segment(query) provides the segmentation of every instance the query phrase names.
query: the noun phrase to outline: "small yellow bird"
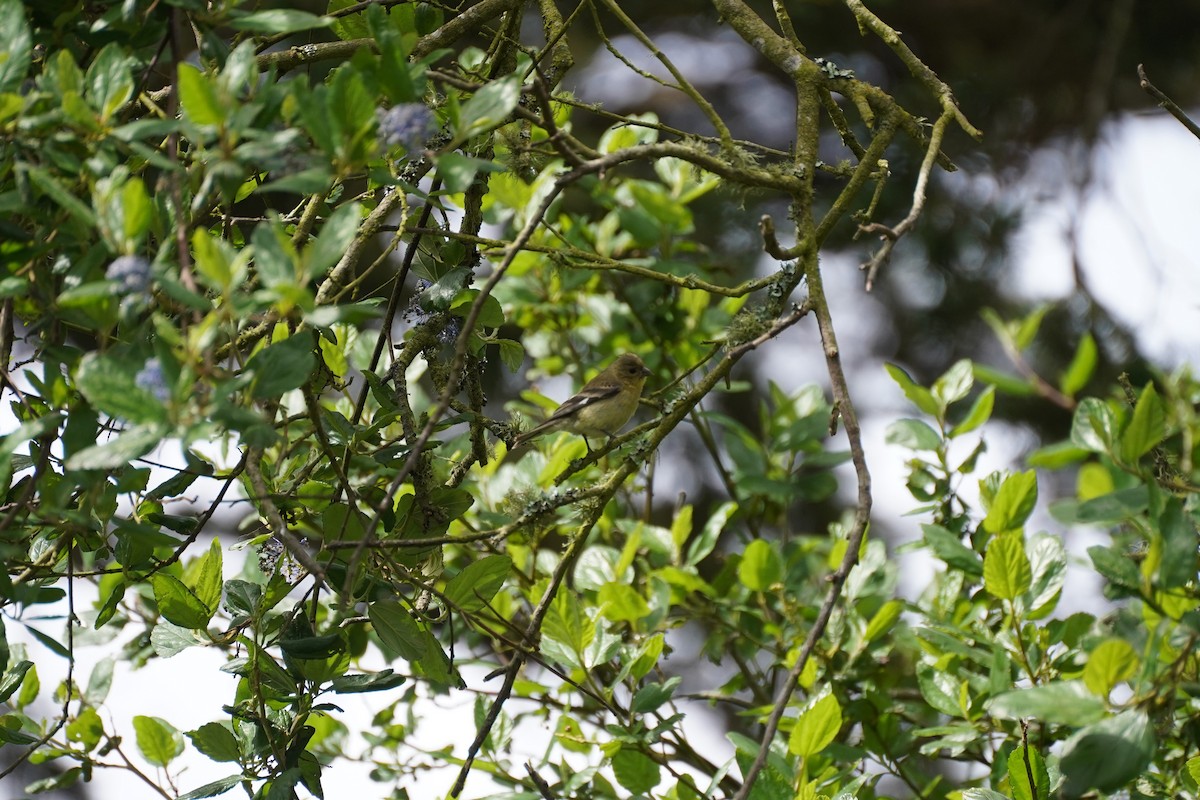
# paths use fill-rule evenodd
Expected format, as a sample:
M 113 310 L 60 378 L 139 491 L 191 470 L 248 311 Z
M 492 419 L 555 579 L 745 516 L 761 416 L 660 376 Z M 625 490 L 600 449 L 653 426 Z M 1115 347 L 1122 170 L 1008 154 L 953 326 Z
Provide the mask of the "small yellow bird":
M 646 379 L 651 374 L 638 355 L 627 353 L 620 356 L 604 370 L 586 383 L 578 393 L 560 405 L 545 421 L 516 439 L 509 452 L 514 452 L 528 444 L 533 438 L 551 432 L 563 430 L 586 437 L 605 436 L 611 439 L 614 433 L 627 423 L 636 410 Z

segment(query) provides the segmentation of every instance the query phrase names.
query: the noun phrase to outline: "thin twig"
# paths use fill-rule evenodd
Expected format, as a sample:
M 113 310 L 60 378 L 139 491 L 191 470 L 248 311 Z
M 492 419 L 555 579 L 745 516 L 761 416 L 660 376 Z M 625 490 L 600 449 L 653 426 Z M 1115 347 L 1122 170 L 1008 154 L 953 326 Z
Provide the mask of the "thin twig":
M 1154 98 L 1162 108 L 1166 110 L 1196 137 L 1200 139 L 1200 127 L 1188 117 L 1178 105 L 1152 83 L 1148 78 L 1143 64 L 1138 64 L 1137 71 L 1140 87 Z

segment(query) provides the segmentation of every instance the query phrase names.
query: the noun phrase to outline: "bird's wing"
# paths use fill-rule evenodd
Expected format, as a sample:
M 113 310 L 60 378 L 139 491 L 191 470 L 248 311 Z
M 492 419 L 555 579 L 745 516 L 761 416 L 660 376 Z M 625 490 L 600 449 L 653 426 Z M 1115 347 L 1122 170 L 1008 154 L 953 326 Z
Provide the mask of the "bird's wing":
M 544 424 L 571 416 L 587 405 L 612 397 L 619 393 L 622 388 L 618 383 L 590 383 L 577 394 L 560 405 Z

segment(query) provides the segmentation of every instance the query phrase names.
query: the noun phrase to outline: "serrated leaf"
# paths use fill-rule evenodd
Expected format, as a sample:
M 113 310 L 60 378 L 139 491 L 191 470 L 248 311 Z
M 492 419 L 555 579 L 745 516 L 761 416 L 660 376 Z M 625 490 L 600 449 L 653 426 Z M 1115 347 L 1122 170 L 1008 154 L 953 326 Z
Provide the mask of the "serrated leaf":
M 989 594 L 999 599 L 1012 601 L 1024 594 L 1030 587 L 1032 580 L 1032 573 L 1029 561 L 1025 552 L 1023 536 L 1014 534 L 994 537 L 988 545 L 984 561 L 984 585 Z
M 1107 639 L 1099 644 L 1089 655 L 1083 674 L 1083 681 L 1093 693 L 1102 698 L 1106 698 L 1117 683 L 1129 679 L 1136 673 L 1138 665 L 1138 655 L 1129 643 L 1121 639 Z
M 1007 764 L 1009 781 L 1013 791 L 1014 800 L 1049 800 L 1049 775 L 1043 758 L 1036 748 L 1020 744 L 1010 754 Z
M 635 694 L 630 706 L 631 713 L 639 714 L 653 712 L 669 700 L 682 680 L 682 676 L 674 676 L 662 683 L 649 683 L 640 688 Z
M 962 359 L 956 363 L 940 377 L 936 379 L 931 389 L 933 395 L 944 408 L 967 396 L 972 387 L 974 378 L 972 362 L 967 359 Z
M 843 717 L 840 703 L 832 693 L 826 693 L 807 708 L 796 721 L 788 740 L 788 748 L 790 752 L 803 758 L 818 754 L 833 742 L 841 728 Z
M 215 762 L 234 762 L 239 760 L 241 752 L 237 739 L 231 730 L 223 724 L 216 722 L 209 722 L 196 729 L 185 734 L 197 750 Z
M 983 523 L 984 529 L 994 534 L 1021 529 L 1035 508 L 1038 495 L 1036 474 L 1032 469 L 1025 472 L 1009 475 L 994 496 Z
M 1116 418 L 1111 408 L 1102 400 L 1090 397 L 1081 400 L 1075 411 L 1070 438 L 1072 443 L 1081 448 L 1094 452 L 1110 452 L 1116 437 L 1117 425 Z
M 508 557 L 501 555 L 490 555 L 471 563 L 447 582 L 445 592 L 446 598 L 450 605 L 466 612 L 473 612 L 484 608 L 502 587 L 511 570 L 512 562 Z
M 1091 693 L 1082 681 L 1058 681 L 1052 683 L 1006 692 L 997 696 L 987 703 L 988 712 L 1001 719 L 1014 720 L 1033 718 L 1044 724 L 1057 724 L 1073 726 L 1087 725 L 1104 718 L 1107 712 L 1104 702 Z
M 169 722 L 158 717 L 137 715 L 133 719 L 133 725 L 135 730 L 138 749 L 146 760 L 151 764 L 158 767 L 165 767 L 184 750 L 183 736 Z
M 376 633 L 385 647 L 408 661 L 418 660 L 426 654 L 427 646 L 422 630 L 412 618 L 407 608 L 394 601 L 385 600 L 372 603 L 368 608 L 368 616 Z
M 163 617 L 174 624 L 187 629 L 200 629 L 206 627 L 215 610 L 207 607 L 183 582 L 171 575 L 161 572 L 151 575 L 150 580 L 156 602 Z
M 952 717 L 960 717 L 964 714 L 959 702 L 960 682 L 954 675 L 944 670 L 938 669 L 931 664 L 925 662 L 918 664 L 916 671 L 919 689 L 922 696 L 931 707 Z

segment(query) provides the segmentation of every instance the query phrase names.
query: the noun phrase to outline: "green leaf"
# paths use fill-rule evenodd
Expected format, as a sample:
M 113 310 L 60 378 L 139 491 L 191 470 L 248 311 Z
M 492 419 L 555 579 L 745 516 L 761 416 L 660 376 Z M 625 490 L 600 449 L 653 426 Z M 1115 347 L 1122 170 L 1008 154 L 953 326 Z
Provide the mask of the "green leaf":
M 1140 458 L 1159 444 L 1166 434 L 1166 426 L 1165 411 L 1152 382 L 1144 388 L 1135 407 L 1132 418 L 1121 436 L 1120 449 L 1122 460 L 1128 464 L 1135 464 Z
M 1036 388 L 1030 380 L 980 364 L 975 364 L 973 370 L 975 378 L 978 382 L 993 386 L 1000 392 L 1017 397 L 1030 397 L 1036 394 Z
M 338 17 L 330 17 L 332 30 L 341 40 L 350 40 L 367 38 L 370 34 L 370 30 L 367 24 L 364 13 L 360 12 Z M 327 13 L 331 15 L 336 12 L 349 7 L 359 5 L 359 0 L 330 0 L 328 6 Z
M 1011 800 L 1005 795 L 990 789 L 971 788 L 963 790 L 961 794 L 962 800 Z
M 178 66 L 176 87 L 179 94 L 179 100 L 186 116 L 195 124 L 204 126 L 221 124 L 225 118 L 225 112 L 218 95 L 215 79 L 191 64 L 181 63 Z
M 1028 615 L 1039 618 L 1053 611 L 1065 581 L 1067 566 L 1067 554 L 1060 537 L 1044 533 L 1040 533 L 1033 537 L 1027 548 L 1032 572 L 1032 582 L 1029 593 Z
M 650 713 L 655 711 L 665 703 L 669 701 L 682 680 L 682 676 L 673 676 L 663 683 L 651 682 L 641 687 L 635 694 L 630 706 L 631 713 L 638 714 Z
M 685 566 L 696 566 L 708 556 L 715 547 L 721 533 L 729 520 L 738 509 L 738 503 L 731 501 L 727 501 L 716 508 L 705 522 L 700 534 L 692 540 L 688 546 L 685 559 Z
M 104 728 L 103 723 L 97 711 L 91 706 L 85 706 L 73 720 L 66 726 L 66 735 L 68 740 L 80 744 L 85 751 L 90 751 L 98 745 L 104 736 Z
M 132 461 L 145 455 L 161 443 L 169 431 L 169 427 L 160 423 L 148 423 L 129 428 L 116 437 L 106 442 L 83 449 L 67 458 L 66 467 L 71 470 L 112 470 L 126 466 Z
M 1158 531 L 1162 538 L 1162 554 L 1158 569 L 1158 581 L 1161 588 L 1168 589 L 1175 589 L 1183 587 L 1197 575 L 1197 530 L 1192 517 L 1185 512 L 1182 499 L 1172 496 L 1167 501 L 1158 520 Z
M 22 746 L 35 744 L 39 741 L 38 737 L 27 734 L 20 730 L 21 720 L 17 715 L 9 714 L 0 716 L 0 744 L 13 744 Z M 26 787 L 26 792 L 35 792 L 34 783 Z
M 585 614 L 573 592 L 559 592 L 552 601 L 543 625 L 542 652 L 551 658 L 573 667 L 582 666 L 581 657 L 596 637 L 596 626 L 594 621 Z
M 341 694 L 354 694 L 388 690 L 402 685 L 406 680 L 405 676 L 393 673 L 392 669 L 385 669 L 377 673 L 344 675 L 333 678 L 331 685 L 334 692 Z
M 1074 397 L 1090 380 L 1096 367 L 1098 354 L 1095 340 L 1090 332 L 1085 332 L 1078 345 L 1072 360 L 1062 375 L 1060 380 L 1059 387 L 1062 393 L 1069 397 Z
M 200 800 L 221 795 L 245 782 L 245 775 L 237 773 L 204 785 L 179 796 L 178 800 Z
M 911 419 L 900 419 L 888 426 L 885 436 L 886 443 L 899 445 L 915 451 L 936 451 L 942 444 L 941 436 L 930 426 L 921 420 Z
M 1146 485 L 1137 485 L 1095 497 L 1078 505 L 1075 522 L 1114 524 L 1138 518 L 1147 511 L 1149 500 L 1149 493 Z
M 892 599 L 884 603 L 869 621 L 863 636 L 863 640 L 868 643 L 873 642 L 891 629 L 899 618 L 904 609 L 904 601 L 896 599 Z
M 603 614 L 605 618 L 614 622 L 636 622 L 643 619 L 651 614 L 652 609 L 643 596 L 632 586 L 626 583 L 610 582 L 601 586 L 597 598 L 598 602 L 603 608 Z
M 362 220 L 362 207 L 357 203 L 346 203 L 338 208 L 322 226 L 318 235 L 303 252 L 303 263 L 308 276 L 321 276 L 341 258 L 354 240 Z
M 1078 730 L 1064 743 L 1060 760 L 1060 768 L 1066 780 L 1062 796 L 1079 797 L 1092 788 L 1107 794 L 1122 788 L 1135 779 L 1145 770 L 1154 755 L 1156 743 L 1153 728 L 1148 717 L 1142 711 L 1128 710 Z
M 173 624 L 164 620 L 155 625 L 150 634 L 150 643 L 152 648 L 157 656 L 164 659 L 172 657 L 185 650 L 201 643 L 192 629 Z
M 1022 473 L 1012 474 L 1006 478 L 994 497 L 983 522 L 983 527 L 994 535 L 1010 531 L 1020 530 L 1035 508 L 1038 495 L 1036 474 L 1032 469 Z
M 309 12 L 292 9 L 271 9 L 235 16 L 230 22 L 231 27 L 237 30 L 268 34 L 284 34 L 330 26 L 331 22 L 330 18 L 317 16 Z
M 246 371 L 255 377 L 251 392 L 256 399 L 277 399 L 287 392 L 302 387 L 318 364 L 313 349 L 313 339 L 308 333 L 299 333 L 268 346 L 254 355 L 246 365 Z
M 841 728 L 843 719 L 840 703 L 832 693 L 826 693 L 807 708 L 796 721 L 788 740 L 788 748 L 790 752 L 803 758 L 818 754 L 833 742 Z
M 210 609 L 183 583 L 173 576 L 159 571 L 149 578 L 160 612 L 165 619 L 172 623 L 188 629 L 204 629 L 211 619 L 215 609 Z
M 487 605 L 503 585 L 512 568 L 512 562 L 508 557 L 501 555 L 492 555 L 473 562 L 447 582 L 445 593 L 448 603 L 466 612 L 478 611 Z
M 90 705 L 96 706 L 103 704 L 111 688 L 115 663 L 113 658 L 109 656 L 99 660 L 93 668 L 83 698 Z
M 646 794 L 660 782 L 661 772 L 659 764 L 640 751 L 623 747 L 612 758 L 613 773 L 620 785 L 636 795 Z
M 924 539 L 935 556 L 951 567 L 962 571 L 973 578 L 983 577 L 983 566 L 980 555 L 974 550 L 963 544 L 959 536 L 940 526 L 929 524 L 921 524 Z
M 1075 411 L 1070 438 L 1072 443 L 1081 448 L 1093 452 L 1103 453 L 1110 452 L 1116 439 L 1117 421 L 1112 409 L 1104 401 L 1097 398 L 1089 397 L 1081 400 Z
M 1088 554 L 1091 559 L 1096 570 L 1112 584 L 1125 589 L 1136 591 L 1141 588 L 1141 576 L 1135 563 L 1127 557 L 1118 553 L 1107 547 L 1100 545 L 1094 545 L 1087 550 Z
M 900 387 L 907 398 L 922 411 L 937 418 L 941 413 L 942 409 L 930 391 L 916 383 L 903 369 L 893 363 L 886 363 L 885 368 L 888 373 Z
M 765 591 L 783 579 L 783 567 L 781 557 L 772 543 L 762 539 L 754 539 L 745 549 L 738 567 L 739 580 L 752 591 Z
M 989 385 L 975 400 L 966 416 L 956 425 L 952 428 L 948 435 L 949 438 L 955 438 L 978 428 L 989 420 L 994 409 L 995 387 Z
M 26 166 L 25 168 L 31 182 L 35 187 L 65 210 L 78 222 L 88 228 L 95 228 L 98 222 L 91 207 L 83 202 L 64 186 L 48 171 L 41 167 Z
M 961 717 L 964 713 L 959 700 L 961 682 L 955 675 L 946 670 L 936 668 L 928 662 L 921 662 L 916 669 L 918 685 L 922 696 L 931 707 L 951 717 Z
M 32 46 L 32 36 L 25 17 L 25 5 L 19 0 L 0 0 L 0 40 L 5 44 L 0 56 L 0 93 L 17 92 L 26 77 L 31 62 Z
M 426 654 L 427 644 L 422 630 L 412 618 L 407 608 L 395 601 L 385 600 L 372 603 L 368 608 L 368 616 L 376 633 L 385 647 L 408 661 L 418 660 Z
M 19 688 L 26 673 L 34 665 L 32 661 L 22 660 L 17 663 L 5 671 L 2 679 L 0 679 L 0 702 L 6 702 L 13 693 Z
M 506 77 L 489 83 L 477 91 L 461 106 L 460 115 L 456 129 L 457 138 L 466 139 L 504 123 L 519 101 L 520 95 L 520 84 L 515 77 Z
M 218 722 L 211 722 L 203 725 L 199 728 L 185 734 L 197 750 L 215 762 L 234 762 L 239 760 L 241 752 L 236 738 L 230 728 Z
M 943 408 L 967 396 L 973 385 L 974 376 L 972 362 L 967 359 L 962 359 L 954 364 L 946 373 L 936 379 L 931 389 L 934 397 Z
M 133 721 L 138 749 L 147 761 L 156 767 L 165 767 L 184 750 L 183 736 L 167 721 L 157 717 L 139 715 L 134 717 Z
M 469 188 L 478 172 L 506 172 L 506 167 L 493 161 L 469 157 L 454 151 L 450 151 L 437 156 L 436 161 L 438 172 L 450 192 L 460 193 Z
M 1032 580 L 1032 573 L 1029 561 L 1025 552 L 1023 537 L 1017 534 L 1009 534 L 995 537 L 989 542 L 984 561 L 984 585 L 988 593 L 999 599 L 1012 601 L 1024 594 L 1030 587 Z
M 130 71 L 132 62 L 121 47 L 113 42 L 104 46 L 92 61 L 87 72 L 89 99 L 98 112 L 101 121 L 108 122 L 132 96 L 134 86 Z
M 221 599 L 223 583 L 223 554 L 220 540 L 214 536 L 209 548 L 196 564 L 188 568 L 186 584 L 206 607 L 215 612 Z
M 1050 309 L 1050 305 L 1042 305 L 1030 312 L 1024 319 L 1020 320 L 1015 329 L 1013 340 L 1018 350 L 1024 350 L 1031 344 L 1039 329 L 1045 315 Z
M 1010 754 L 1007 763 L 1009 780 L 1015 800 L 1049 800 L 1049 775 L 1044 761 L 1037 749 L 1020 743 Z
M 1113 688 L 1120 682 L 1133 677 L 1136 673 L 1139 659 L 1137 653 L 1129 643 L 1121 639 L 1104 640 L 1090 653 L 1083 674 L 1083 681 L 1094 694 L 1106 700 Z
M 93 406 L 108 415 L 135 423 L 167 422 L 167 409 L 150 391 L 138 385 L 136 375 L 145 367 L 145 361 L 129 350 L 121 351 L 115 350 L 105 354 L 89 353 L 80 360 L 75 379 L 77 388 Z
M 1024 718 L 1033 718 L 1044 724 L 1056 724 L 1074 726 L 1088 725 L 1104 718 L 1107 712 L 1104 702 L 1091 693 L 1082 681 L 1059 681 L 1032 687 L 1010 691 L 997 696 L 987 703 L 988 712 L 997 718 L 1015 721 Z
M 1060 469 L 1083 460 L 1089 456 L 1090 451 L 1079 447 L 1069 441 L 1064 441 L 1042 447 L 1036 450 L 1025 459 L 1028 466 L 1054 470 Z

